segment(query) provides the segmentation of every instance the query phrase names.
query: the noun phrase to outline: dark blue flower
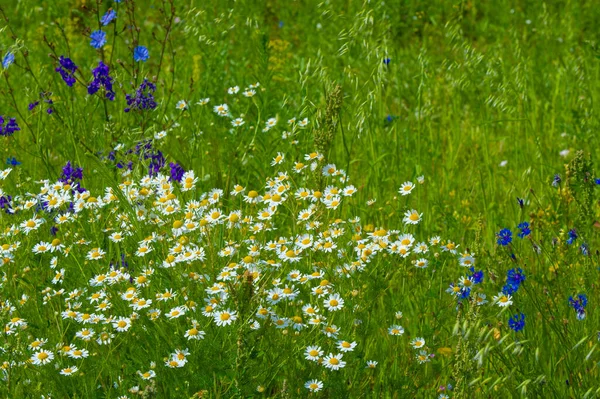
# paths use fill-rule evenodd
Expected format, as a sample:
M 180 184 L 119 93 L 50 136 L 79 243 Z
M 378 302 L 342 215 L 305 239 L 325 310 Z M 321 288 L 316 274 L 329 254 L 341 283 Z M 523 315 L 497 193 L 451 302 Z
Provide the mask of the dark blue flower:
M 136 46 L 133 53 L 134 57 L 134 60 L 137 62 L 143 61 L 144 62 L 148 60 L 149 56 L 149 50 L 144 46 Z
M 3 58 L 2 63 L 3 68 L 6 69 L 14 62 L 15 58 L 14 54 L 11 52 L 7 52 Z
M 21 165 L 21 162 L 18 162 L 16 158 L 14 157 L 8 157 L 6 163 L 7 165 L 16 166 Z
M 383 59 L 383 62 L 385 65 L 389 65 L 391 61 L 391 59 L 387 57 Z
M 516 332 L 518 332 L 524 329 L 525 323 L 525 315 L 521 313 L 511 316 L 508 323 L 510 328 Z
M 29 111 L 33 111 L 39 104 L 39 101 L 34 101 L 36 102 L 31 103 L 28 105 L 28 109 Z
M 181 180 L 185 171 L 179 164 L 171 162 L 169 165 L 170 167 L 170 180 L 174 181 L 181 182 Z
M 115 93 L 112 86 L 113 78 L 109 74 L 110 70 L 108 66 L 101 61 L 100 61 L 97 68 L 96 67 L 93 71 L 94 80 L 88 85 L 88 94 L 92 95 L 96 93 L 100 88 L 100 87 L 104 87 L 105 92 L 105 96 L 111 101 L 113 101 L 115 97 Z
M 589 245 L 588 247 L 587 243 L 582 243 L 580 247 L 580 249 L 581 253 L 585 256 L 589 256 Z
M 512 232 L 508 229 L 504 228 L 506 229 L 502 229 L 498 234 L 497 232 L 497 242 L 499 245 L 506 246 L 512 241 Z
M 571 245 L 578 237 L 578 236 L 575 229 L 571 229 L 570 231 L 569 229 L 568 235 L 567 244 Z
M 156 90 L 156 86 L 152 83 L 146 79 L 142 82 L 134 95 L 126 94 L 127 107 L 123 110 L 126 112 L 133 110 L 151 110 L 156 108 L 157 104 L 154 98 L 153 94 Z
M 62 175 L 59 181 L 70 184 L 78 180 L 83 179 L 83 169 L 80 167 L 76 167 L 74 168 L 69 160 L 63 168 Z
M 471 273 L 469 277 L 470 277 L 474 284 L 479 284 L 483 281 L 484 277 L 484 273 L 482 270 L 478 271 L 475 271 L 474 267 L 472 267 L 469 269 Z
M 13 132 L 19 131 L 21 130 L 17 123 L 15 118 L 9 118 L 8 122 L 4 126 L 5 121 L 4 117 L 0 115 L 0 136 L 11 136 L 15 133 Z
M 518 237 L 523 238 L 529 235 L 530 235 L 531 231 L 529 227 L 529 223 L 527 222 L 521 222 L 517 227 L 520 231 L 520 233 L 518 233 Z
M 62 56 L 60 56 L 59 62 L 60 66 L 55 69 L 56 72 L 59 72 L 62 78 L 69 87 L 72 87 L 76 80 L 74 76 L 75 72 L 78 68 L 70 58 Z
M 50 230 L 51 235 L 55 236 L 58 231 L 59 230 L 57 226 L 52 226 Z
M 110 9 L 102 16 L 102 17 L 100 21 L 103 26 L 105 26 L 107 25 L 114 20 L 117 16 L 116 12 L 114 10 Z
M 555 174 L 552 182 L 552 186 L 556 187 L 562 182 L 560 174 Z
M 11 205 L 12 197 L 8 195 L 3 195 L 1 196 L 0 197 L 0 209 L 2 209 L 8 214 L 14 213 Z
M 524 207 L 524 199 L 517 197 L 517 201 L 521 209 Z
M 582 320 L 586 317 L 585 308 L 587 305 L 587 296 L 584 294 L 578 294 L 576 299 L 571 296 L 569 298 L 569 305 L 576 311 L 578 320 Z
M 514 269 L 510 269 L 507 273 L 507 283 L 515 285 L 518 287 L 521 283 L 525 281 L 526 278 L 524 273 L 522 269 L 521 268 L 518 268 Z
M 90 44 L 93 48 L 98 49 L 102 48 L 105 45 L 106 41 L 106 33 L 101 30 L 97 30 L 97 31 L 92 32 L 90 36 L 91 41 Z
M 596 185 L 600 185 L 600 178 L 595 178 L 594 180 Z
M 283 21 L 279 21 L 278 27 L 281 28 L 283 28 L 284 24 L 284 22 Z
M 464 287 L 463 287 L 458 294 L 458 299 L 460 300 L 469 298 L 471 290 L 470 288 Z

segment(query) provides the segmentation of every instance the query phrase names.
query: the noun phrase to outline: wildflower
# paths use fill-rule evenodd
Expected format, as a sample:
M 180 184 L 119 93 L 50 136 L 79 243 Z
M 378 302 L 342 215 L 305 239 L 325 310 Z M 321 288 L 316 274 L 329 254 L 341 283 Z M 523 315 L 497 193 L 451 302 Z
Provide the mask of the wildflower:
M 241 126 L 245 123 L 243 119 L 241 118 L 237 118 L 231 121 L 232 125 L 232 126 L 237 127 Z
M 527 222 L 521 222 L 517 227 L 520 231 L 520 233 L 518 233 L 518 237 L 521 238 L 523 238 L 529 235 L 530 235 L 531 231 L 529 227 L 529 223 Z
M 188 106 L 186 101 L 185 100 L 181 100 L 177 102 L 176 107 L 177 109 L 182 110 L 182 111 L 187 109 Z
M 323 359 L 323 365 L 327 368 L 331 370 L 336 371 L 342 368 L 346 365 L 346 362 L 342 360 L 343 354 L 340 354 L 334 355 L 331 353 Z
M 106 43 L 106 33 L 101 30 L 97 30 L 97 31 L 92 32 L 90 36 L 91 41 L 90 44 L 93 48 L 98 49 L 102 48 Z
M 76 81 L 74 74 L 78 68 L 73 61 L 69 58 L 61 55 L 59 61 L 60 66 L 55 69 L 56 72 L 59 72 L 62 78 L 66 84 L 71 88 Z
M 408 195 L 411 193 L 415 186 L 412 182 L 408 181 L 403 183 L 399 190 L 399 193 L 404 196 Z
M 4 117 L 0 115 L 0 136 L 11 136 L 15 133 L 13 132 L 19 131 L 21 130 L 17 123 L 15 118 L 9 118 L 8 122 L 4 126 L 5 121 Z
M 404 216 L 403 221 L 406 224 L 410 224 L 414 225 L 418 224 L 421 220 L 422 214 L 419 214 L 418 211 L 414 210 L 410 210 L 405 212 Z
M 521 313 L 511 316 L 508 323 L 510 328 L 516 332 L 522 331 L 525 325 L 525 315 L 522 313 Z
M 92 95 L 96 93 L 103 86 L 105 93 L 105 97 L 111 101 L 113 101 L 115 97 L 115 93 L 113 90 L 113 78 L 109 74 L 110 70 L 108 66 L 101 61 L 100 61 L 97 67 L 93 71 L 94 80 L 88 85 L 88 94 Z
M 472 267 L 469 269 L 471 272 L 470 279 L 472 280 L 473 284 L 479 284 L 483 281 L 484 277 L 484 272 L 480 270 L 481 271 L 475 271 L 474 267 Z
M 133 54 L 135 62 L 140 62 L 140 61 L 144 62 L 148 60 L 149 58 L 149 50 L 144 46 L 138 46 L 134 48 L 134 50 Z
M 404 330 L 402 326 L 396 325 L 392 325 L 392 326 L 388 328 L 388 334 L 391 335 L 398 336 L 404 334 Z
M 506 229 L 502 229 L 498 234 L 497 232 L 497 241 L 498 245 L 507 246 L 512 240 L 512 232 L 508 229 L 504 228 Z
M 417 361 L 421 364 L 423 364 L 430 361 L 431 359 L 431 355 L 430 355 L 426 352 L 428 351 L 422 350 L 416 356 Z
M 420 337 L 417 337 L 411 341 L 411 347 L 412 345 L 414 349 L 419 349 L 425 346 L 425 339 Z
M 170 167 L 170 180 L 173 181 L 181 182 L 182 179 L 185 172 L 184 170 L 179 164 L 171 162 L 169 165 Z
M 344 304 L 344 300 L 340 297 L 340 295 L 336 293 L 337 294 L 330 295 L 328 299 L 324 302 L 324 306 L 329 310 L 332 311 L 336 311 L 342 309 Z
M 383 63 L 386 65 L 389 65 L 391 61 L 392 60 L 388 57 L 387 57 L 383 59 Z
M 497 296 L 493 297 L 493 302 L 499 306 L 502 307 L 506 307 L 512 305 L 512 297 L 510 294 L 506 294 L 502 292 L 500 292 Z
M 366 362 L 366 368 L 375 369 L 378 363 L 379 362 L 372 360 L 370 360 Z
M 7 52 L 3 58 L 2 63 L 3 68 L 6 69 L 13 63 L 14 63 L 15 58 L 14 53 L 10 52 Z
M 567 244 L 571 245 L 578 237 L 578 235 L 575 229 L 571 229 L 570 231 L 569 229 L 568 235 Z
M 228 309 L 227 310 L 221 311 L 216 311 L 214 314 L 214 320 L 218 327 L 219 326 L 223 326 L 230 325 L 233 321 L 237 320 L 237 313 Z
M 339 341 L 337 345 L 337 348 L 342 352 L 348 352 L 353 351 L 357 344 L 356 342 L 340 341 Z
M 77 366 L 71 366 L 69 367 L 68 367 L 61 369 L 60 374 L 66 376 L 70 376 L 77 372 L 79 370 Z
M 578 294 L 576 298 L 573 298 L 571 295 L 569 298 L 569 305 L 576 311 L 578 320 L 582 320 L 586 317 L 585 308 L 587 305 L 587 296 L 584 294 Z
M 517 197 L 517 201 L 521 209 L 523 209 L 524 205 L 524 199 Z
M 562 181 L 561 178 L 560 174 L 555 174 L 552 181 L 552 186 L 554 187 L 558 187 Z
M 313 361 L 318 361 L 323 354 L 323 353 L 322 349 L 318 346 L 308 346 L 305 351 L 305 359 Z
M 127 107 L 123 110 L 126 112 L 130 112 L 132 110 L 152 110 L 156 108 L 157 104 L 154 98 L 154 93 L 156 89 L 155 85 L 146 79 L 145 78 L 136 91 L 134 95 L 126 94 Z M 164 132 L 164 136 L 166 136 L 166 132 Z
M 110 9 L 102 16 L 100 21 L 103 26 L 105 26 L 107 25 L 114 20 L 117 16 L 116 12 L 112 9 Z
M 306 382 L 304 386 L 309 390 L 312 392 L 316 392 L 320 391 L 323 387 L 323 383 L 322 382 L 315 379 L 314 379 Z
M 43 349 L 33 354 L 30 359 L 31 361 L 34 365 L 45 365 L 51 362 L 54 358 L 54 353 Z

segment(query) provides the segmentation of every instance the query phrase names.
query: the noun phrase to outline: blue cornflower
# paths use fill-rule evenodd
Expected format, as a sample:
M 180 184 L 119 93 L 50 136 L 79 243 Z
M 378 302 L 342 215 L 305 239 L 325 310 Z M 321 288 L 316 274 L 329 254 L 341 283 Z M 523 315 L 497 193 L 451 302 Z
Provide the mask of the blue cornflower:
M 497 232 L 497 242 L 499 245 L 506 246 L 512 241 L 512 232 L 508 229 L 504 228 L 506 229 L 502 229 L 498 234 Z
M 568 235 L 567 244 L 571 245 L 578 237 L 578 236 L 575 229 L 571 229 L 570 231 L 569 229 Z
M 28 105 L 28 109 L 29 111 L 33 111 L 39 104 L 39 101 L 34 101 L 36 102 L 31 103 Z
M 278 26 L 279 28 L 283 28 L 284 24 L 284 23 L 283 21 L 279 21 Z
M 517 201 L 521 209 L 524 207 L 524 199 L 517 197 Z
M 553 178 L 552 185 L 552 186 L 556 187 L 560 184 L 562 180 L 560 174 L 555 174 Z
M 527 222 L 522 222 L 516 227 L 520 230 L 521 230 L 519 234 L 518 232 L 518 237 L 523 238 L 529 235 L 530 235 L 531 231 L 529 227 L 529 223 Z
M 521 268 L 518 268 L 514 269 L 510 269 L 507 273 L 507 283 L 515 285 L 518 287 L 521 283 L 525 281 L 526 278 L 524 273 L 522 269 Z
M 471 289 L 466 287 L 463 287 L 457 295 L 459 300 L 465 299 L 469 298 L 471 291 Z
M 3 68 L 6 69 L 14 62 L 15 58 L 14 53 L 10 52 L 7 52 L 3 58 L 2 63 Z
M 99 30 L 91 33 L 90 37 L 91 41 L 90 43 L 93 48 L 98 49 L 102 48 L 105 45 L 106 41 L 106 33 L 101 30 Z
M 59 62 L 60 66 L 55 69 L 56 72 L 59 72 L 62 78 L 69 87 L 72 87 L 76 80 L 74 76 L 75 72 L 78 68 L 72 60 L 68 57 L 60 56 Z
M 181 182 L 181 180 L 185 171 L 179 164 L 171 162 L 169 165 L 170 167 L 170 180 L 173 181 Z
M 102 17 L 100 21 L 103 26 L 105 26 L 107 25 L 114 20 L 117 16 L 116 12 L 114 10 L 110 9 L 102 16 Z
M 93 95 L 99 90 L 101 86 L 105 88 L 105 96 L 111 101 L 113 101 L 115 97 L 115 93 L 112 86 L 113 78 L 109 74 L 110 70 L 108 66 L 101 61 L 100 61 L 97 68 L 96 67 L 93 71 L 94 80 L 88 85 L 88 94 Z
M 587 296 L 584 294 L 578 294 L 576 299 L 571 296 L 569 298 L 569 305 L 576 311 L 578 320 L 582 320 L 586 317 L 585 308 L 587 305 Z
M 386 65 L 389 65 L 391 61 L 392 60 L 388 57 L 387 57 L 383 59 L 383 63 Z
M 389 115 L 386 117 L 386 121 L 389 123 L 391 123 L 393 121 L 394 117 L 395 116 Z
M 9 118 L 8 122 L 4 125 L 5 121 L 4 117 L 0 115 L 0 136 L 11 136 L 15 133 L 13 132 L 19 131 L 21 130 L 17 123 L 15 118 Z
M 473 284 L 479 284 L 483 281 L 484 277 L 484 273 L 482 270 L 476 271 L 475 271 L 474 267 L 471 267 L 470 269 L 471 275 L 469 276 L 473 282 Z
M 6 163 L 8 165 L 12 166 L 16 166 L 21 165 L 21 162 L 17 161 L 18 160 L 14 157 L 8 157 Z
M 525 323 L 525 315 L 521 313 L 511 316 L 508 323 L 510 328 L 516 332 L 518 332 L 524 329 Z
M 594 180 L 596 185 L 600 185 L 600 178 L 595 178 Z
M 135 62 L 143 61 L 144 62 L 148 60 L 149 56 L 149 50 L 144 46 L 136 46 L 133 53 L 134 57 Z

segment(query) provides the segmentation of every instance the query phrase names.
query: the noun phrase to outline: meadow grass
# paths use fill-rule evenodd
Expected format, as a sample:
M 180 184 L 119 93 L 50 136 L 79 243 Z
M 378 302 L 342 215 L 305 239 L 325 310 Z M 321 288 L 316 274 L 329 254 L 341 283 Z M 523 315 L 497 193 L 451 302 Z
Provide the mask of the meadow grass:
M 600 73 L 599 8 L 591 1 L 301 1 L 41 1 L 0 2 L 0 126 L 0 158 L 7 161 L 0 171 L 0 319 L 5 330 L 0 341 L 1 398 L 384 397 L 406 398 L 529 397 L 599 397 L 598 271 L 599 181 L 593 164 L 598 154 Z M 104 31 L 106 43 L 90 45 L 98 30 Z

